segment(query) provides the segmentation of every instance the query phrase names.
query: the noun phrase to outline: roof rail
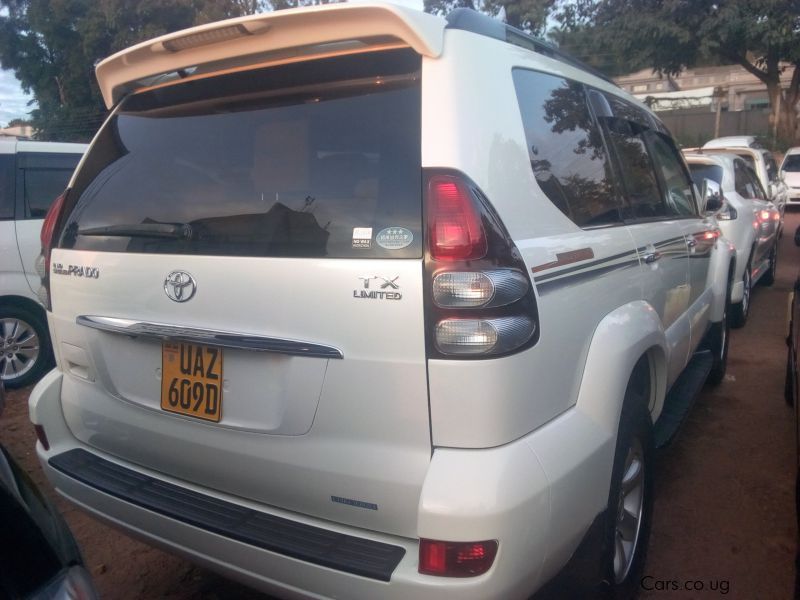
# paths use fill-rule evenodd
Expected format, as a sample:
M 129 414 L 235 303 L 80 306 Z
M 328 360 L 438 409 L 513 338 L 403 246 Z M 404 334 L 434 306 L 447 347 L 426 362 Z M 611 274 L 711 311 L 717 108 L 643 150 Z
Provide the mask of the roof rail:
M 454 29 L 467 31 L 492 38 L 524 48 L 570 65 L 602 79 L 616 86 L 614 81 L 596 69 L 580 61 L 552 44 L 475 10 L 466 8 L 458 8 L 449 13 L 446 18 L 447 22 L 446 29 Z

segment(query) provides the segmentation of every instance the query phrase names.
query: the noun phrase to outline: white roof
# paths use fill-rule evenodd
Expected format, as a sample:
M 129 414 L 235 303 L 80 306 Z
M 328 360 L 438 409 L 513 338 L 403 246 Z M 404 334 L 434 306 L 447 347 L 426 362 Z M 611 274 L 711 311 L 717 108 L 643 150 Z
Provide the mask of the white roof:
M 206 71 L 215 72 L 233 68 L 239 69 L 356 51 L 372 48 L 407 46 L 426 56 L 437 57 L 442 51 L 446 21 L 442 18 L 397 5 L 379 2 L 331 4 L 284 10 L 224 20 L 168 34 L 133 46 L 101 61 L 96 68 L 96 74 L 105 103 L 108 108 L 131 91 L 155 84 L 154 77 L 206 65 Z
M 760 145 L 758 145 L 754 136 L 727 136 L 710 140 L 703 145 L 703 149 L 740 147 L 747 148 L 760 148 Z

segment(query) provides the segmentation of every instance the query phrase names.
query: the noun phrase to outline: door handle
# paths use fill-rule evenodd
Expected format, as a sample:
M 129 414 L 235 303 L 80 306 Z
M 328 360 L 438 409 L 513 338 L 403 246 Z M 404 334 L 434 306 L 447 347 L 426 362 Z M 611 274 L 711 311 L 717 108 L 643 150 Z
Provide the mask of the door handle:
M 659 260 L 662 256 L 662 252 L 653 252 L 643 255 L 643 259 L 646 264 L 652 264 Z
M 690 248 L 695 248 L 697 245 L 697 240 L 693 237 L 688 237 L 686 241 L 687 241 L 687 246 Z

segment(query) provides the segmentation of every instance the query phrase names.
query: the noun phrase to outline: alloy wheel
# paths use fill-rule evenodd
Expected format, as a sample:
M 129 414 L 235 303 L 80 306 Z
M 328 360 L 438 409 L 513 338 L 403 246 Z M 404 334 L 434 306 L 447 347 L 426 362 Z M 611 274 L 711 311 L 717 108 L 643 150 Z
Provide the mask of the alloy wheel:
M 616 583 L 620 583 L 626 579 L 633 563 L 637 550 L 644 508 L 645 470 L 644 453 L 641 443 L 638 438 L 634 437 L 626 458 L 617 506 L 614 545 L 614 570 Z
M 21 377 L 30 371 L 36 364 L 40 354 L 40 340 L 33 326 L 19 318 L 2 318 L 0 322 L 0 378 L 5 382 L 9 382 Z

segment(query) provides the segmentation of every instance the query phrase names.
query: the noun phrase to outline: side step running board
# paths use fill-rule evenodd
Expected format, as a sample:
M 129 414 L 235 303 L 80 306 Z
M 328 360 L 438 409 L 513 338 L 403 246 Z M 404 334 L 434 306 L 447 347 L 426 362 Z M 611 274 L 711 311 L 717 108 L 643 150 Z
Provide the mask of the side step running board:
M 704 350 L 694 355 L 665 398 L 664 408 L 654 427 L 654 442 L 657 449 L 667 446 L 673 439 L 686 417 L 709 374 L 713 365 L 713 357 L 710 351 Z

